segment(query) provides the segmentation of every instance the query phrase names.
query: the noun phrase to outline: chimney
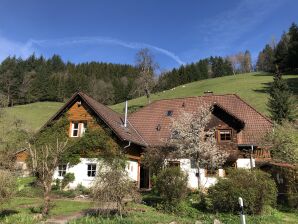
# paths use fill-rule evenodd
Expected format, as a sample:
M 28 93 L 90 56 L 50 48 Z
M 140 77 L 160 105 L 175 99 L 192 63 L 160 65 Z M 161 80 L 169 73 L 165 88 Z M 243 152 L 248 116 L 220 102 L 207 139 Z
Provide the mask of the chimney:
M 205 96 L 209 96 L 213 95 L 213 91 L 205 91 L 204 94 Z
M 124 126 L 126 129 L 127 125 L 127 120 L 128 106 L 128 102 L 126 99 L 125 104 L 125 113 Z

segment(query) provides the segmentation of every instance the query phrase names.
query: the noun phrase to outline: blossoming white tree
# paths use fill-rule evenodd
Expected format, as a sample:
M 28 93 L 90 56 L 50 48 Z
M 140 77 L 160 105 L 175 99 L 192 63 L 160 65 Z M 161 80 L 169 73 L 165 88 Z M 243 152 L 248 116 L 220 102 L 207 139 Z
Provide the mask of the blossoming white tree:
M 172 134 L 169 140 L 170 145 L 172 145 L 175 149 L 175 156 L 178 158 L 189 158 L 194 161 L 197 170 L 198 180 L 198 187 L 203 189 L 202 183 L 200 183 L 200 168 L 204 168 L 208 167 L 212 169 L 218 168 L 224 164 L 228 156 L 228 153 L 224 151 L 219 149 L 214 134 L 215 133 L 213 129 L 209 129 L 208 125 L 212 117 L 212 112 L 213 108 L 208 105 L 204 104 L 194 113 L 184 111 L 180 111 L 178 117 L 172 120 L 171 132 Z

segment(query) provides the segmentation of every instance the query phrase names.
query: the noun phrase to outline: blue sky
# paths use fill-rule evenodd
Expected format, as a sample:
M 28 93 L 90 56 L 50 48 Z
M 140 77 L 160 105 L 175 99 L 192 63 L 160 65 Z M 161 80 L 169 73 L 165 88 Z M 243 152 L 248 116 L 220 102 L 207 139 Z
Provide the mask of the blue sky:
M 37 55 L 41 54 L 48 57 L 55 53 L 61 55 L 64 61 L 68 60 L 76 63 L 90 61 L 100 61 L 116 63 L 125 63 L 134 64 L 136 52 L 141 48 L 149 48 L 153 53 L 162 70 L 169 69 L 213 55 L 224 56 L 249 49 L 254 59 L 263 46 L 274 38 L 278 40 L 283 31 L 286 31 L 293 21 L 298 23 L 298 0 L 211 0 L 207 1 L 193 0 L 178 1 L 174 0 L 156 0 L 146 1 L 136 0 L 100 1 L 90 0 L 86 1 L 72 0 L 50 0 L 46 1 L 30 0 L 23 1 L 1 0 L 0 5 L 0 62 L 9 55 L 14 55 L 25 58 L 33 52 Z

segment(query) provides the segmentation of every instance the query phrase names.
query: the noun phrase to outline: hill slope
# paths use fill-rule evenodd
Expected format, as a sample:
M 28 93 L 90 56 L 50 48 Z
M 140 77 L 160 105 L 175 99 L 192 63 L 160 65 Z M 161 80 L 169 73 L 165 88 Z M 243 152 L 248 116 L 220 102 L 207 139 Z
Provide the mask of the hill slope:
M 152 101 L 160 99 L 193 96 L 198 96 L 202 95 L 204 91 L 212 91 L 216 94 L 235 93 L 257 109 L 259 111 L 268 116 L 268 112 L 266 106 L 268 95 L 266 91 L 269 85 L 272 80 L 272 76 L 264 73 L 251 73 L 249 74 L 242 74 L 234 76 L 228 76 L 217 78 L 204 80 L 191 83 L 176 87 L 176 88 L 158 93 L 152 95 Z M 60 107 L 64 104 L 55 102 L 39 102 L 25 105 L 21 105 L 6 109 L 7 113 L 5 119 L 7 122 L 15 119 L 19 119 L 23 121 L 26 128 L 30 130 L 37 131 Z M 288 80 L 288 83 L 296 97 L 298 97 L 298 75 L 288 75 L 283 77 Z M 147 104 L 147 101 L 145 97 L 141 97 L 129 101 L 129 106 L 132 111 Z M 121 113 L 123 113 L 124 103 L 121 103 L 111 106 L 111 108 Z
M 12 121 L 18 119 L 22 120 L 23 124 L 25 128 L 31 131 L 37 131 L 50 117 L 54 115 L 63 104 L 64 103 L 54 102 L 36 102 L 38 103 L 33 103 L 24 105 L 20 105 L 5 109 L 6 113 L 5 116 L 5 121 Z
M 205 91 L 212 91 L 216 94 L 234 93 L 238 95 L 254 107 L 260 112 L 268 116 L 268 111 L 266 106 L 268 99 L 268 95 L 266 92 L 268 89 L 270 83 L 273 80 L 272 75 L 264 73 L 249 73 L 247 74 L 241 74 L 233 76 L 228 76 L 217 78 L 204 80 L 190 83 L 173 88 L 173 89 L 154 94 L 152 95 L 151 99 L 152 101 L 160 99 L 173 98 L 185 97 L 192 96 L 198 96 L 203 95 Z M 298 75 L 287 75 L 283 77 L 287 80 L 289 85 L 296 97 L 298 96 Z M 144 97 L 140 97 L 135 99 L 130 100 L 128 104 L 131 110 L 141 107 L 147 104 L 147 99 Z M 113 110 L 123 113 L 124 103 L 121 103 L 111 106 Z

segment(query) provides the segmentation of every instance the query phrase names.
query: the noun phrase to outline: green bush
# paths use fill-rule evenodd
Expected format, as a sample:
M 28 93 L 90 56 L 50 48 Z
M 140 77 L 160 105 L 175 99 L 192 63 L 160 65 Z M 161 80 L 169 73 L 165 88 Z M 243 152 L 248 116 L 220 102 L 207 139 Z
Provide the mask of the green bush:
M 239 210 L 238 198 L 242 196 L 244 203 L 244 208 L 246 213 L 253 214 L 259 214 L 263 212 L 268 206 L 272 206 L 272 207 L 276 205 L 277 191 L 275 183 L 270 177 L 270 175 L 264 172 L 259 170 L 255 170 L 251 171 L 242 169 L 233 169 L 228 171 L 228 175 L 227 178 L 220 178 L 217 184 L 209 188 L 207 196 L 205 202 L 206 206 L 214 211 L 223 212 L 235 212 Z
M 64 189 L 67 185 L 75 180 L 75 176 L 74 173 L 66 173 L 63 178 L 61 182 L 61 188 Z
M 75 190 L 78 195 L 81 195 L 79 194 L 84 195 L 89 195 L 91 192 L 90 188 L 87 188 L 82 185 L 83 184 L 78 184 Z
M 2 203 L 6 202 L 12 198 L 17 190 L 17 184 L 16 179 L 11 173 L 11 172 L 3 170 L 0 170 L 0 205 L 1 207 Z
M 188 190 L 187 185 L 188 176 L 185 173 L 181 171 L 179 167 L 167 167 L 158 174 L 156 179 L 156 183 L 155 187 L 157 192 L 160 196 L 162 200 L 163 205 L 167 207 L 176 207 L 182 200 L 186 198 Z

